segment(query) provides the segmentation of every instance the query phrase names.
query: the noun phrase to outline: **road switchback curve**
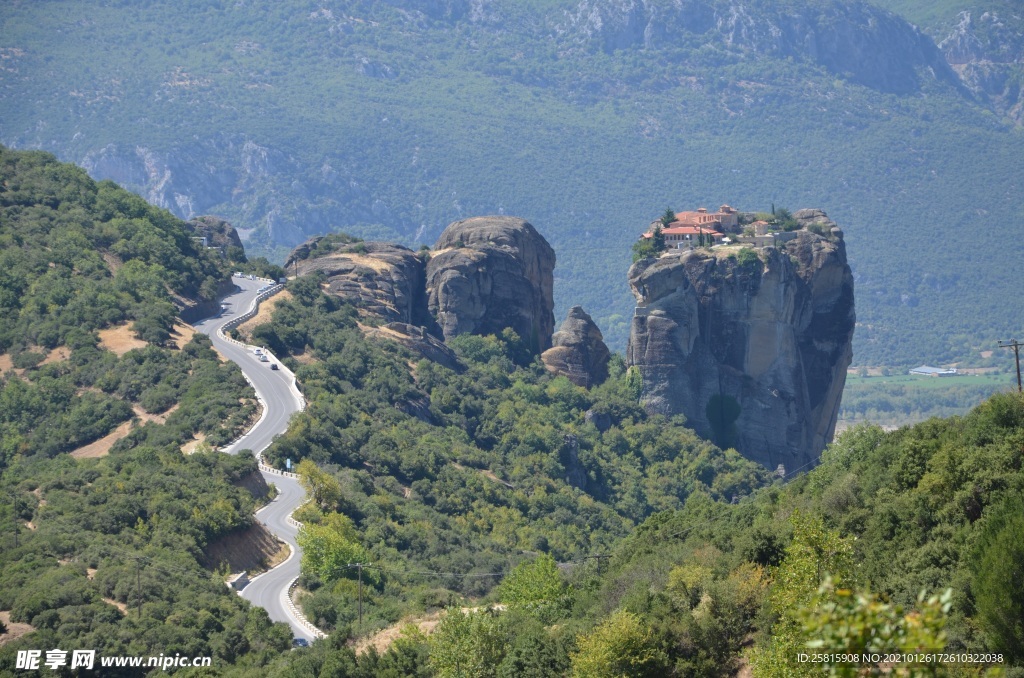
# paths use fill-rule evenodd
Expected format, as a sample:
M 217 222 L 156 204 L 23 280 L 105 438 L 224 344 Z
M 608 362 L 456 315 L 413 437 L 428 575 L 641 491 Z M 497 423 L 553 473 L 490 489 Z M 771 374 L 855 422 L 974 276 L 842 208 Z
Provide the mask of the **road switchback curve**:
M 294 375 L 280 364 L 275 357 L 268 356 L 268 362 L 261 362 L 251 347 L 240 344 L 224 336 L 221 331 L 255 307 L 273 283 L 264 279 L 233 276 L 236 291 L 222 300 L 222 313 L 193 324 L 196 330 L 209 336 L 214 346 L 221 355 L 237 364 L 254 388 L 262 406 L 262 417 L 247 433 L 222 450 L 235 455 L 242 449 L 251 449 L 258 457 L 269 447 L 275 436 L 285 432 L 293 414 L 303 409 L 304 403 L 294 384 Z M 256 513 L 257 519 L 291 548 L 291 555 L 284 563 L 254 578 L 241 592 L 242 597 L 267 610 L 271 620 L 289 624 L 295 638 L 311 642 L 323 634 L 298 614 L 291 602 L 289 589 L 299 575 L 301 551 L 296 542 L 297 528 L 287 520 L 291 513 L 307 500 L 305 492 L 295 477 L 269 471 L 262 467 L 261 473 L 268 484 L 272 483 L 277 487 L 278 497 Z M 282 369 L 272 370 L 271 364 L 277 364 Z

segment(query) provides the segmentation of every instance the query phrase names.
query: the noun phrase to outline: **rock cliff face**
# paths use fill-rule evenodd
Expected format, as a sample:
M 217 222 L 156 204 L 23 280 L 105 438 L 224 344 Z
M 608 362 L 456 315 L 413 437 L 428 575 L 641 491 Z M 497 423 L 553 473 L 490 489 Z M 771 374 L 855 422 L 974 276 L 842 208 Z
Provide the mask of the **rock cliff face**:
M 758 250 L 758 258 L 736 252 L 697 250 L 670 254 L 637 262 L 629 271 L 629 283 L 638 302 L 627 350 L 627 363 L 639 369 L 643 380 L 641 401 L 651 413 L 682 414 L 700 435 L 737 449 L 745 456 L 774 469 L 781 463 L 789 472 L 815 461 L 832 438 L 847 368 L 851 361 L 855 317 L 852 273 L 847 263 L 841 229 L 835 228 L 827 238 L 803 230 L 783 248 Z M 807 213 L 808 220 L 824 216 Z
M 948 62 L 971 92 L 1019 125 L 1024 125 L 1024 22 L 1024 14 L 1009 12 L 976 12 L 964 11 L 959 14 L 957 24 L 938 45 Z
M 497 334 L 511 327 L 538 352 L 550 347 L 553 328 L 553 270 L 556 256 L 548 243 L 527 221 L 512 217 L 476 217 L 452 223 L 440 236 L 427 265 L 421 256 L 400 245 L 377 242 L 360 242 L 339 234 L 311 238 L 293 250 L 284 265 L 289 274 L 306 275 L 319 271 L 327 276 L 326 291 L 355 303 L 364 313 L 384 319 L 388 324 L 373 331 L 373 336 L 397 341 L 426 357 L 455 369 L 463 369 L 452 352 L 429 335 L 444 340 L 464 333 Z M 587 349 L 596 374 L 606 376 L 607 350 L 595 325 L 583 314 L 593 328 L 580 335 L 592 345 L 594 334 L 604 352 L 603 358 L 595 344 Z M 603 374 L 599 364 L 603 359 L 605 367 Z
M 957 79 L 933 42 L 916 28 L 894 14 L 865 2 L 845 0 L 827 0 L 804 4 L 756 3 L 745 0 L 675 0 L 672 4 L 655 0 L 582 0 L 557 29 L 560 34 L 579 43 L 594 45 L 609 53 L 621 49 L 670 49 L 684 39 L 692 44 L 710 36 L 719 47 L 734 52 L 739 58 L 748 53 L 812 62 L 841 77 L 883 92 L 907 93 L 919 90 L 924 72 L 928 77 L 954 84 Z
M 236 230 L 228 221 L 216 216 L 201 216 L 188 221 L 187 225 L 197 237 L 203 237 L 207 238 L 209 246 L 224 248 L 225 253 L 229 253 L 228 248 L 237 248 L 234 252 L 237 256 L 238 260 L 245 261 L 244 250 L 241 240 Z
M 450 224 L 438 239 L 426 269 L 426 290 L 430 314 L 435 318 L 445 339 L 462 334 L 497 334 L 506 328 L 512 328 L 538 353 L 550 348 L 554 326 L 553 305 L 553 272 L 556 254 L 547 242 L 526 220 L 505 216 L 473 217 Z
M 365 311 L 389 321 L 428 326 L 433 326 L 427 314 L 424 291 L 424 261 L 411 250 L 396 244 L 377 242 L 362 242 L 326 247 L 319 247 L 325 238 L 316 237 L 307 241 L 295 249 L 286 261 L 285 268 L 291 274 L 306 275 L 320 270 L 327 276 L 327 291 L 353 302 Z
M 548 370 L 565 376 L 576 385 L 588 388 L 601 383 L 608 377 L 608 364 L 610 353 L 603 340 L 602 333 L 589 315 L 580 306 L 574 306 L 569 311 L 566 319 L 552 338 L 552 347 L 542 353 L 541 358 Z

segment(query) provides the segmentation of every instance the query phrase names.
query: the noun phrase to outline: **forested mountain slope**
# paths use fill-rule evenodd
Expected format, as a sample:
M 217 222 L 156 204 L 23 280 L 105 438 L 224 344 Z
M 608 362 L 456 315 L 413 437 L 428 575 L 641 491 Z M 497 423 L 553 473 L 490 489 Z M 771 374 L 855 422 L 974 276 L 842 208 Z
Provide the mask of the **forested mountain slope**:
M 1006 95 L 984 92 L 956 71 L 936 42 L 949 33 L 927 35 L 871 4 L 833 0 L 704 0 L 615 3 L 598 0 L 561 0 L 412 3 L 207 2 L 105 3 L 97 1 L 7 4 L 3 8 L 0 139 L 14 146 L 44 148 L 81 163 L 96 176 L 114 178 L 181 216 L 217 212 L 244 229 L 250 246 L 279 253 L 310 234 L 342 229 L 364 236 L 397 238 L 410 245 L 433 241 L 445 224 L 466 214 L 520 214 L 546 232 L 559 255 L 556 317 L 576 303 L 588 308 L 614 350 L 623 350 L 633 301 L 624 280 L 632 241 L 661 210 L 730 204 L 750 210 L 821 205 L 845 228 L 860 299 L 854 358 L 858 364 L 917 365 L 965 358 L 1018 331 L 1023 301 L 1007 287 L 1014 251 L 1003 239 L 1020 228 L 1020 164 L 1024 143 Z M 999 34 L 1019 35 L 1017 23 Z
M 275 653 L 290 645 L 287 627 L 273 628 L 264 611 L 250 609 L 224 586 L 221 577 L 201 567 L 209 544 L 251 526 L 255 498 L 239 485 L 255 473 L 255 461 L 203 450 L 233 440 L 256 413 L 255 397 L 235 365 L 222 363 L 205 336 L 193 335 L 177 314 L 212 302 L 233 263 L 198 246 L 185 223 L 110 182 L 95 183 L 82 169 L 59 163 L 47 153 L 0 150 L 0 438 L 0 607 L 14 622 L 32 625 L 36 632 L 0 648 L 0 673 L 13 671 L 17 649 L 89 648 L 103 655 L 179 653 L 214 655 L 233 660 L 250 651 Z
M 180 446 L 201 431 L 211 441 L 226 440 L 253 411 L 238 401 L 251 396 L 236 368 L 221 364 L 204 340 L 154 334 L 162 321 L 138 323 L 147 345 L 118 355 L 104 346 L 106 324 L 149 318 L 138 305 L 158 307 L 224 274 L 228 262 L 194 249 L 183 223 L 108 183 L 99 183 L 43 154 L 5 151 L 0 155 L 2 223 L 4 264 L 28 277 L 27 293 L 2 335 L 18 364 L 5 371 L 0 399 L 5 458 L 0 470 L 0 610 L 35 630 L 0 647 L 0 672 L 13 672 L 18 649 L 95 648 L 103 655 L 210 655 L 223 676 L 599 675 L 608 669 L 635 675 L 729 675 L 748 663 L 758 676 L 804 675 L 792 659 L 810 641 L 838 648 L 999 652 L 1013 677 L 1024 659 L 1024 641 L 1016 625 L 1024 600 L 1017 564 L 1024 561 L 1021 507 L 1024 403 L 1018 394 L 999 394 L 965 416 L 890 432 L 860 426 L 826 449 L 821 465 L 802 476 L 775 480 L 760 467 L 695 437 L 679 418 L 649 417 L 638 405 L 638 378 L 613 357 L 606 382 L 589 390 L 550 374 L 516 335 L 455 337 L 448 342 L 456 363 L 444 367 L 387 338 L 376 319 L 321 289 L 317 274 L 291 281 L 270 312 L 243 330 L 284 358 L 297 375 L 309 405 L 267 455 L 270 462 L 298 461 L 314 499 L 301 513 L 307 547 L 300 593 L 304 611 L 333 634 L 311 648 L 289 651 L 289 632 L 246 604 L 200 563 L 210 542 L 248 527 L 257 498 L 243 486 L 256 468 L 252 459 L 202 451 L 183 456 Z M 76 458 L 55 442 L 84 427 L 68 417 L 68 404 L 95 418 L 95 412 L 167 414 L 136 429 L 100 459 Z M 356 652 L 348 641 L 409 617 L 435 626 L 431 637 L 409 629 L 383 651 Z M 858 615 L 875 636 L 850 636 L 849 615 Z M 125 288 L 119 275 L 135 267 L 143 271 Z M 502 602 L 505 611 L 470 610 L 490 602 Z M 957 675 L 981 675 L 968 666 Z
M 799 664 L 796 653 L 822 647 L 848 652 L 883 651 L 971 653 L 991 659 L 958 665 L 901 664 L 914 675 L 1018 675 L 1024 661 L 1024 639 L 1017 624 L 1024 599 L 1018 571 L 1024 535 L 1020 504 L 1024 403 L 1016 393 L 994 396 L 965 417 L 931 421 L 890 433 L 868 426 L 853 429 L 827 450 L 820 466 L 788 484 L 764 488 L 731 502 L 716 501 L 705 491 L 692 492 L 681 508 L 658 512 L 604 550 L 556 563 L 573 509 L 564 493 L 540 492 L 541 471 L 512 488 L 483 477 L 456 491 L 457 474 L 415 469 L 405 453 L 383 451 L 387 425 L 366 422 L 357 428 L 369 432 L 368 444 L 355 454 L 351 438 L 320 488 L 341 487 L 341 493 L 301 517 L 318 525 L 307 532 L 310 543 L 325 542 L 349 559 L 373 564 L 363 570 L 365 626 L 357 626 L 355 569 L 311 561 L 301 583 L 312 590 L 303 605 L 323 625 L 339 624 L 339 631 L 313 648 L 281 657 L 270 668 L 281 675 L 554 676 L 571 675 L 730 676 L 747 664 L 757 677 L 821 675 L 822 665 Z M 414 614 L 430 635 L 407 626 L 381 654 L 374 650 L 358 654 L 341 639 L 407 613 L 448 603 L 447 615 Z M 488 598 L 502 608 L 468 607 L 444 589 L 482 593 L 506 561 L 491 544 L 532 538 L 537 552 L 503 576 Z M 317 419 L 301 429 L 313 455 L 325 456 L 317 439 L 331 427 L 326 409 L 344 410 L 346 397 L 320 395 Z M 518 422 L 492 451 L 512 460 L 506 450 L 556 402 L 553 380 L 547 389 L 549 407 L 536 399 L 529 422 Z M 468 528 L 483 552 L 473 557 L 457 549 L 443 560 L 430 551 Z M 513 527 L 516 513 L 541 498 L 556 505 L 538 511 L 540 534 Z M 563 514 L 554 542 L 538 539 L 552 527 L 545 518 Z M 485 374 L 463 344 L 461 352 L 478 378 Z M 301 454 L 302 441 L 292 436 L 281 452 Z M 610 438 L 586 436 L 596 448 L 619 437 L 612 428 Z M 521 395 L 513 395 L 501 408 L 521 409 Z M 608 403 L 608 390 L 588 395 L 591 401 Z M 401 485 L 416 473 L 424 475 L 406 491 Z M 635 425 L 622 428 L 629 441 L 639 432 Z M 433 368 L 424 375 L 423 386 L 439 376 Z M 533 467 L 546 455 L 537 443 Z M 256 675 L 241 667 L 228 675 Z M 1009 670 L 1005 674 L 986 672 L 994 666 Z M 528 394 L 521 380 L 512 390 Z
M 381 322 L 318 288 L 323 276 L 314 274 L 289 282 L 290 299 L 278 299 L 270 322 L 251 328 L 251 341 L 266 345 L 294 369 L 309 406 L 263 456 L 273 465 L 311 460 L 327 469 L 326 492 L 296 518 L 326 527 L 332 519 L 350 526 L 337 534 L 350 544 L 348 562 L 369 559 L 375 588 L 364 606 L 372 623 L 393 622 L 403 613 L 486 593 L 517 563 L 539 552 L 562 561 L 587 557 L 613 544 L 654 511 L 681 506 L 695 492 L 724 502 L 748 493 L 771 479 L 766 469 L 698 438 L 678 417 L 648 416 L 638 404 L 637 375 L 614 358 L 608 382 L 589 391 L 548 373 L 513 331 L 499 337 L 459 336 L 448 341 L 458 359 L 450 368 L 425 359 L 370 327 Z M 326 629 L 342 628 L 355 622 L 354 589 L 342 583 L 358 576 L 354 569 L 310 562 L 302 583 L 313 593 L 302 603 L 309 617 Z M 330 531 L 310 537 L 329 539 Z

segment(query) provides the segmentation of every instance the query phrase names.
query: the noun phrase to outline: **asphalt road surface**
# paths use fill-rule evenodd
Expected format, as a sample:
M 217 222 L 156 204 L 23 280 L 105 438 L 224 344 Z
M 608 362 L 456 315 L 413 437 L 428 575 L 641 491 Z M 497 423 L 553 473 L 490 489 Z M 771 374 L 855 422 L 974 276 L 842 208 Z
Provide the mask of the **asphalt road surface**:
M 300 403 L 289 386 L 289 378 L 284 371 L 270 369 L 270 362 L 261 362 L 250 350 L 219 338 L 217 329 L 249 309 L 265 282 L 236 276 L 233 280 L 239 290 L 222 300 L 223 309 L 220 315 L 194 323 L 196 330 L 208 335 L 220 354 L 238 364 L 253 385 L 264 405 L 264 416 L 250 432 L 224 450 L 235 455 L 244 448 L 259 453 L 266 449 L 276 435 L 285 433 L 292 415 L 300 409 Z M 270 531 L 290 546 L 292 554 L 285 563 L 253 579 L 243 590 L 241 595 L 254 604 L 266 609 L 272 621 L 286 622 L 291 626 L 294 636 L 312 642 L 314 638 L 291 613 L 287 604 L 288 586 L 300 573 L 300 553 L 295 540 L 297 530 L 286 522 L 286 517 L 305 501 L 305 492 L 295 479 L 261 472 L 267 483 L 276 485 L 279 494 L 275 500 L 256 513 L 257 519 L 264 523 Z

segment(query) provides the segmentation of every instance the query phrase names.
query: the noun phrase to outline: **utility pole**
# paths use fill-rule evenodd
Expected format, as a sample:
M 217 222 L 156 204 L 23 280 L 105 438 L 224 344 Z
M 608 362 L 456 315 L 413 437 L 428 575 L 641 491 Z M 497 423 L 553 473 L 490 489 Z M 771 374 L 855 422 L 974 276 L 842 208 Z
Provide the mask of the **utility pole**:
M 136 557 L 137 583 L 137 594 L 138 602 L 137 615 L 139 620 L 141 620 L 142 597 L 141 596 L 141 559 Z
M 19 526 L 19 511 L 20 501 L 16 491 L 13 496 L 11 505 L 12 507 L 12 519 L 14 535 L 14 546 L 16 550 L 18 548 Z
M 362 625 L 363 608 L 362 603 L 363 596 L 362 569 L 367 565 L 362 563 L 353 563 L 348 566 L 357 568 L 358 574 L 358 620 L 360 629 Z
M 1018 391 L 1023 393 L 1022 388 L 1021 373 L 1019 353 L 1019 349 L 1023 345 L 1015 339 L 1008 341 L 1004 341 L 1000 340 L 998 343 L 999 347 L 1004 348 L 1012 348 L 1015 354 L 1017 377 Z

